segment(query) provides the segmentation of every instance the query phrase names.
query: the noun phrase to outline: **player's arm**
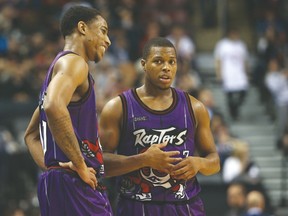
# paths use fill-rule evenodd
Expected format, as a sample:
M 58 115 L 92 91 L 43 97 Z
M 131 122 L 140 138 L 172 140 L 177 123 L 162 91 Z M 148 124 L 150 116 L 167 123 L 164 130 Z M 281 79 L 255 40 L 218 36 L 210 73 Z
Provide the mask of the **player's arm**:
M 205 175 L 211 175 L 216 173 L 219 172 L 220 168 L 220 161 L 219 157 L 214 140 L 211 130 L 210 125 L 210 118 L 207 110 L 203 104 L 199 101 L 192 97 L 190 97 L 191 99 L 192 106 L 195 114 L 197 123 L 195 141 L 197 149 L 199 153 L 202 158 L 200 167 L 199 172 Z
M 46 167 L 44 161 L 44 155 L 40 139 L 39 125 L 40 117 L 39 107 L 37 107 L 34 112 L 31 119 L 25 132 L 24 139 L 30 153 L 35 162 L 42 170 L 46 170 Z
M 100 120 L 100 139 L 103 150 L 104 161 L 105 167 L 105 172 L 108 177 L 122 175 L 141 168 L 144 167 L 151 167 L 168 173 L 173 166 L 172 164 L 182 159 L 180 158 L 173 158 L 172 156 L 178 155 L 180 153 L 177 151 L 165 152 L 160 149 L 163 148 L 168 144 L 166 143 L 152 145 L 148 150 L 141 154 L 134 155 L 128 156 L 123 155 L 119 155 L 115 153 L 119 144 L 122 127 L 122 122 L 123 114 L 122 103 L 120 97 L 116 97 L 108 102 L 104 107 L 101 113 Z M 132 139 L 132 133 L 131 136 Z
M 216 149 L 213 136 L 210 129 L 210 120 L 208 112 L 204 105 L 199 101 L 193 97 L 190 96 L 192 107 L 195 115 L 196 121 L 195 138 L 195 142 L 197 150 L 200 155 L 198 156 L 190 156 L 186 158 L 175 166 L 175 169 L 172 175 L 178 179 L 189 179 L 195 176 L 199 172 L 204 175 L 211 175 L 219 172 L 220 168 L 220 163 L 219 156 Z
M 76 55 L 66 55 L 58 60 L 54 68 L 53 77 L 48 87 L 46 96 L 44 100 L 43 105 L 48 121 L 48 125 L 55 140 L 58 145 L 72 163 L 70 164 L 70 168 L 76 171 L 85 183 L 86 182 L 95 189 L 97 182 L 95 175 L 95 170 L 86 166 L 84 159 L 80 150 L 79 144 L 75 134 L 69 112 L 67 106 L 70 102 L 75 91 L 87 81 L 88 71 L 88 66 L 84 59 Z

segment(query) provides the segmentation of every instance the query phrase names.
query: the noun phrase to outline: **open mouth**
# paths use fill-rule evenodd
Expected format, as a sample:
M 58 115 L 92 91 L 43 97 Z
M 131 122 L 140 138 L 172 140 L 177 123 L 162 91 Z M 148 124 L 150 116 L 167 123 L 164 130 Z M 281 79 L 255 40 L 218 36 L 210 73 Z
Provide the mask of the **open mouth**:
M 159 77 L 161 82 L 168 83 L 172 80 L 171 79 L 169 76 L 164 75 Z

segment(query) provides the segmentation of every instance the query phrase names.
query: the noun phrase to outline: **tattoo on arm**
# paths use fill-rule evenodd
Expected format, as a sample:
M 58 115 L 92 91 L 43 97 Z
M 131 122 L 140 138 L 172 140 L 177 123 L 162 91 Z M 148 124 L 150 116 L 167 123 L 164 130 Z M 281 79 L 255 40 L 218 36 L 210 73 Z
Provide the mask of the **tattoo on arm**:
M 58 118 L 49 120 L 49 126 L 56 142 L 60 148 L 73 163 L 77 166 L 83 159 L 80 149 L 78 141 L 75 135 L 70 116 L 66 115 L 65 115 Z

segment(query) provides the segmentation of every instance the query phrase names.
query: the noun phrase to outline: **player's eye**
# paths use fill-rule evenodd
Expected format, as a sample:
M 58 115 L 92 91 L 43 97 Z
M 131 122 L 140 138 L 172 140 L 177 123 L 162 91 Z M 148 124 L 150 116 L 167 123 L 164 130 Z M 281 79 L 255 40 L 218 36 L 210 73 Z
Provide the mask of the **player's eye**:
M 101 31 L 103 34 L 107 34 L 107 30 L 103 28 L 102 27 Z
M 171 65 L 175 65 L 176 63 L 176 61 L 175 60 L 171 60 L 170 63 Z
M 162 60 L 158 59 L 154 61 L 156 64 L 161 64 L 162 62 Z

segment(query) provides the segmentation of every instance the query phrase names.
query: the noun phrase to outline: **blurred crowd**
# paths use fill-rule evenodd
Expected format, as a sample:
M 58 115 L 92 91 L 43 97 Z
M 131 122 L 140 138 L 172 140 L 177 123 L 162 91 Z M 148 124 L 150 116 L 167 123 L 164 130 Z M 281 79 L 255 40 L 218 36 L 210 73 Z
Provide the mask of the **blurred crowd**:
M 191 0 L 89 0 L 85 1 L 51 0 L 0 0 L 0 110 L 9 103 L 8 111 L 22 110 L 28 104 L 35 106 L 37 103 L 39 90 L 48 68 L 53 59 L 63 46 L 63 39 L 60 34 L 58 25 L 63 10 L 74 4 L 90 5 L 99 9 L 108 22 L 109 28 L 109 34 L 112 44 L 102 61 L 97 64 L 91 63 L 90 70 L 95 80 L 97 103 L 97 110 L 100 116 L 103 105 L 110 99 L 126 89 L 139 86 L 142 81 L 142 70 L 139 63 L 142 48 L 145 42 L 153 37 L 160 36 L 166 37 L 174 43 L 178 53 L 178 70 L 174 86 L 188 92 L 203 102 L 209 112 L 211 119 L 211 127 L 221 159 L 221 176 L 224 182 L 228 184 L 235 181 L 262 188 L 260 170 L 249 154 L 249 143 L 243 140 L 230 132 L 229 124 L 218 108 L 210 88 L 204 85 L 205 79 L 197 66 L 196 58 L 197 54 L 197 45 L 194 41 L 193 33 L 195 29 L 190 23 L 195 9 Z M 250 74 L 250 82 L 258 88 L 261 102 L 266 106 L 272 121 L 276 121 L 278 126 L 277 135 L 279 148 L 282 148 L 283 133 L 287 136 L 288 102 L 287 62 L 288 50 L 286 17 L 277 16 L 279 9 L 287 8 L 288 4 L 282 5 L 283 1 L 261 0 L 249 1 L 249 12 L 255 25 L 256 43 L 255 54 L 257 58 L 255 69 Z M 39 215 L 36 191 L 36 185 L 39 171 L 27 153 L 22 136 L 26 125 L 13 120 L 13 115 L 0 112 L 0 215 L 28 216 Z M 203 1 L 201 5 L 203 17 L 203 28 L 210 28 L 216 25 L 215 21 L 216 1 Z

